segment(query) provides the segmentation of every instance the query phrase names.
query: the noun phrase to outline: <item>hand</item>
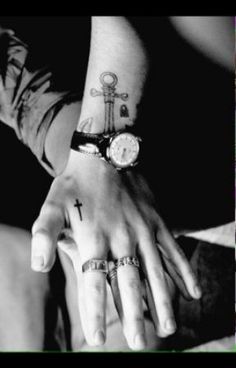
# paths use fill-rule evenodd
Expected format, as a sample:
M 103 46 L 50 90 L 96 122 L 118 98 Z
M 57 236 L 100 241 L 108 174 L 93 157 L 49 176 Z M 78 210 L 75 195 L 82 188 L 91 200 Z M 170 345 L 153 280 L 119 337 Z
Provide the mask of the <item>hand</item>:
M 187 260 L 156 210 L 154 198 L 145 180 L 138 174 L 133 171 L 118 172 L 110 165 L 97 158 L 71 151 L 68 164 L 63 174 L 56 178 L 53 183 L 47 198 L 33 227 L 32 252 L 32 268 L 37 271 L 48 272 L 52 266 L 55 258 L 55 251 L 59 235 L 65 226 L 70 229 L 72 237 L 77 246 L 77 252 L 72 252 L 69 242 L 63 249 L 72 257 L 78 281 L 78 299 L 83 329 L 87 342 L 91 345 L 101 345 L 105 340 L 106 280 L 105 275 L 100 272 L 89 272 L 81 273 L 81 264 L 91 259 L 106 259 L 113 260 L 126 256 L 138 256 L 144 273 L 149 285 L 149 298 L 152 302 L 152 313 L 156 314 L 155 325 L 157 333 L 161 338 L 174 332 L 176 328 L 167 281 L 160 254 L 164 257 L 165 266 L 185 295 L 189 293 L 192 298 L 200 298 L 200 291 L 195 277 Z M 140 276 L 137 267 L 127 265 L 117 269 L 117 278 L 112 286 L 114 299 L 121 321 L 126 339 L 131 349 L 140 349 L 145 348 L 145 333 Z

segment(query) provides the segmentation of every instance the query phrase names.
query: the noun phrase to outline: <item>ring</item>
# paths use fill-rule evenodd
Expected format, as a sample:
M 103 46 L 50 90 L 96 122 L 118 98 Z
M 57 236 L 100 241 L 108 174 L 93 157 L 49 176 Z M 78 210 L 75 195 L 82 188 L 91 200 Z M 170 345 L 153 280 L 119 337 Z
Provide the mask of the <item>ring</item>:
M 110 284 L 112 280 L 117 277 L 117 269 L 115 266 L 113 269 L 108 272 L 107 278 L 109 282 Z
M 140 267 L 140 265 L 139 261 L 137 257 L 131 257 L 128 256 L 120 258 L 116 261 L 115 262 L 116 269 L 117 269 L 121 266 L 124 266 L 129 265 L 134 266 L 138 268 Z
M 108 270 L 107 279 L 110 284 L 111 284 L 111 281 L 115 278 L 117 277 L 117 269 L 115 265 L 115 262 L 113 261 L 109 261 L 108 264 Z
M 82 266 L 82 271 L 83 273 L 89 271 L 99 271 L 107 274 L 108 272 L 108 264 L 106 260 L 93 259 L 86 261 Z

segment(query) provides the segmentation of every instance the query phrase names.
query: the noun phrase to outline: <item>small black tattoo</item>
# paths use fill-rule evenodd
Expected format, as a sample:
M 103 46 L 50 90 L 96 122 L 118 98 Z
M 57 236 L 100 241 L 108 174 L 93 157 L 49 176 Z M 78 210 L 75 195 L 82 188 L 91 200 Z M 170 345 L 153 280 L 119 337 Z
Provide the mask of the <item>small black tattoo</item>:
M 120 111 L 120 117 L 129 117 L 129 112 L 127 107 L 124 103 L 122 106 L 121 104 Z
M 81 208 L 82 204 L 82 202 L 81 204 L 77 198 L 76 201 L 74 205 L 74 207 L 76 207 L 77 208 L 79 213 L 80 219 L 82 222 L 82 214 L 80 206 Z
M 116 91 L 115 85 L 116 86 L 118 82 L 118 78 L 117 77 L 114 73 L 110 72 L 105 72 L 100 75 L 100 81 L 102 85 L 102 91 L 97 91 L 96 89 L 92 88 L 90 91 L 91 96 L 95 97 L 98 96 L 102 96 L 104 97 L 105 109 L 105 124 L 104 131 L 105 133 L 109 133 L 114 132 L 114 106 L 115 98 L 121 98 L 125 102 L 128 98 L 128 94 L 126 93 L 118 93 L 114 92 Z
M 134 120 L 130 118 L 129 118 L 127 122 L 126 120 L 125 128 L 127 128 L 127 129 L 133 126 L 134 124 Z
M 93 118 L 91 117 L 79 123 L 78 127 L 79 131 L 87 133 L 90 133 L 91 131 L 93 120 Z

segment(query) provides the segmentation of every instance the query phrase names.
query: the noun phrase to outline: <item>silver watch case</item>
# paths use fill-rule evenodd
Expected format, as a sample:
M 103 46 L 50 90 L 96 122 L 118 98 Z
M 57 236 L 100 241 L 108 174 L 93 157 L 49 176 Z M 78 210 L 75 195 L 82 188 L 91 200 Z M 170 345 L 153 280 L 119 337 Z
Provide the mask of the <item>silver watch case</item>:
M 142 142 L 142 140 L 140 137 L 133 134 L 129 132 L 123 131 L 121 132 L 117 132 L 112 135 L 106 136 L 104 136 L 104 138 L 108 138 L 107 146 L 105 152 L 105 158 L 103 155 L 99 155 L 100 158 L 103 159 L 109 163 L 118 170 L 122 170 L 127 169 L 127 168 L 136 166 L 138 163 L 138 158 L 140 150 L 140 142 Z M 117 166 L 117 165 L 112 158 L 110 149 L 111 145 L 115 139 L 119 136 L 123 135 L 124 134 L 131 135 L 136 141 L 138 144 L 138 151 L 136 159 L 131 163 L 126 166 Z

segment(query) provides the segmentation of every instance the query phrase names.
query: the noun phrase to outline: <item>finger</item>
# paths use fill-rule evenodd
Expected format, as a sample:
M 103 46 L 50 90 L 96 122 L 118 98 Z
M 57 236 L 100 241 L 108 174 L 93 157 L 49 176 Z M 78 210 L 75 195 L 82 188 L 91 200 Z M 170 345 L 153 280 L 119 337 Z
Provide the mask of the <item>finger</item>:
M 78 285 L 78 301 L 81 318 L 82 327 L 87 343 L 92 346 L 99 346 L 105 343 L 106 337 L 106 326 L 105 322 L 106 302 L 106 274 L 99 271 L 87 271 L 81 274 L 81 270 L 76 270 Z M 77 208 L 77 203 L 75 204 L 70 204 L 69 214 L 71 227 L 73 231 L 73 236 L 79 250 L 81 265 L 90 260 L 107 260 L 107 250 L 108 248 L 107 241 L 102 231 L 88 226 L 89 224 L 85 205 L 83 211 Z
M 150 314 L 150 317 L 153 322 L 154 326 L 154 327 L 158 326 L 158 320 L 153 299 L 151 296 L 151 292 L 144 274 L 140 268 L 140 276 L 142 293 L 142 297 L 145 303 L 146 303 L 147 309 L 146 313 Z M 116 270 L 112 276 L 112 277 L 108 276 L 108 282 L 111 288 L 113 298 L 116 309 L 119 317 L 122 322 L 123 320 L 123 316 L 122 303 L 119 290 L 117 276 L 117 272 Z M 113 270 L 114 269 L 114 265 L 112 265 Z M 110 263 L 114 264 L 114 261 Z
M 110 286 L 113 298 L 114 303 L 120 320 L 123 320 L 122 308 L 122 304 L 120 294 L 118 285 L 117 272 L 115 265 L 113 261 L 110 261 L 108 266 L 109 270 L 109 273 L 107 279 Z M 112 275 L 111 273 L 112 271 Z
M 162 248 L 158 247 L 162 254 L 161 254 L 163 262 L 162 263 L 164 268 L 171 278 L 171 279 L 174 283 L 184 298 L 189 301 L 193 299 L 191 295 L 189 293 L 182 278 L 182 277 L 179 272 L 176 268 L 176 265 L 170 260 L 172 259 L 167 258 L 163 252 L 162 253 Z
M 150 286 L 146 277 L 143 277 L 142 281 L 143 293 L 143 298 L 145 302 L 146 306 L 147 309 L 145 313 L 149 316 L 148 318 L 152 321 L 155 329 L 156 330 L 159 337 L 165 337 L 167 333 L 163 333 L 159 323 L 155 305 L 150 287 Z M 172 297 L 174 294 L 174 284 L 172 280 L 169 275 L 165 273 L 166 279 L 168 286 L 168 290 L 170 290 L 170 293 Z
M 99 346 L 104 344 L 106 339 L 106 274 L 103 272 L 95 270 L 88 270 L 82 273 L 80 269 L 80 276 L 78 271 L 76 276 L 81 277 L 81 280 L 79 294 L 79 305 L 83 330 L 88 344 L 92 346 Z M 95 240 L 90 238 L 84 239 L 81 238 L 75 239 L 79 247 L 81 261 L 81 265 L 90 260 L 96 259 L 97 260 L 106 260 L 107 256 L 107 251 L 105 241 L 106 240 L 101 237 Z
M 140 252 L 142 260 L 144 272 L 148 281 L 148 285 L 150 289 L 149 296 L 147 292 L 150 310 L 153 315 L 154 321 L 157 319 L 158 321 L 155 326 L 159 337 L 165 337 L 169 335 L 174 333 L 176 329 L 176 325 L 173 311 L 171 303 L 170 292 L 160 256 L 150 235 L 146 234 L 146 236 L 141 237 L 140 242 Z M 153 310 L 154 308 L 156 312 L 156 316 Z M 152 304 L 152 303 L 154 303 L 155 309 Z
M 57 242 L 58 248 L 60 248 L 63 252 L 67 254 L 67 255 L 70 259 L 75 269 L 76 269 L 77 265 L 78 264 L 74 261 L 78 259 L 78 248 L 73 237 L 73 235 L 71 229 L 62 229 L 62 230 L 59 235 Z
M 88 271 L 83 275 L 84 293 L 84 302 L 86 310 L 86 322 L 87 320 L 86 327 L 88 339 L 88 343 L 93 346 L 99 346 L 105 343 L 106 337 L 105 315 L 106 301 L 106 279 L 104 274 L 98 271 Z
M 201 290 L 196 277 L 184 253 L 168 230 L 164 224 L 158 231 L 157 234 L 157 239 L 160 245 L 159 245 L 163 252 L 165 253 L 166 257 L 174 263 L 186 286 L 186 288 L 190 295 L 195 299 L 199 299 L 201 296 Z
M 117 268 L 117 278 L 114 282 L 115 290 L 115 297 L 114 301 L 118 311 L 122 325 L 124 334 L 128 344 L 131 349 L 136 350 L 144 349 L 146 345 L 146 336 L 145 329 L 143 308 L 142 287 L 139 274 L 139 269 L 132 265 L 125 265 Z M 129 240 L 134 238 L 134 234 L 130 233 L 124 226 L 121 226 L 116 234 L 113 234 L 113 241 L 111 244 L 111 254 L 112 258 L 117 260 L 125 256 L 131 256 L 135 255 L 135 246 L 134 242 Z
M 129 337 L 125 331 L 127 328 L 129 331 L 129 326 L 125 327 L 124 320 L 124 316 L 122 302 L 118 284 L 117 271 L 115 271 L 115 277 L 114 274 L 112 278 L 108 278 L 108 282 L 111 288 L 112 295 L 115 306 L 120 320 L 122 324 L 123 330 L 127 341 L 131 349 L 135 350 L 144 349 L 144 348 L 146 344 L 146 336 L 144 336 L 144 342 L 145 343 L 141 342 L 143 346 L 140 346 L 140 341 L 138 345 L 134 347 L 132 343 L 129 343 Z M 146 303 L 147 305 L 146 298 L 146 291 L 144 291 L 145 286 L 144 283 L 145 281 L 143 280 L 141 285 L 142 291 L 142 297 Z
M 118 266 L 117 273 L 118 287 L 120 294 L 121 305 L 120 306 L 120 311 L 121 321 L 123 328 L 124 333 L 128 344 L 131 349 L 136 350 L 144 349 L 146 345 L 146 338 L 144 320 L 142 299 L 141 280 L 140 282 L 139 272 L 138 268 L 132 265 Z
M 47 272 L 51 269 L 54 263 L 56 254 L 57 239 L 62 228 L 64 224 L 64 215 L 63 210 L 60 205 L 55 202 L 50 200 L 46 200 L 46 201 L 41 209 L 40 214 L 38 218 L 35 222 L 32 229 L 31 257 L 31 265 L 32 269 L 36 271 Z

